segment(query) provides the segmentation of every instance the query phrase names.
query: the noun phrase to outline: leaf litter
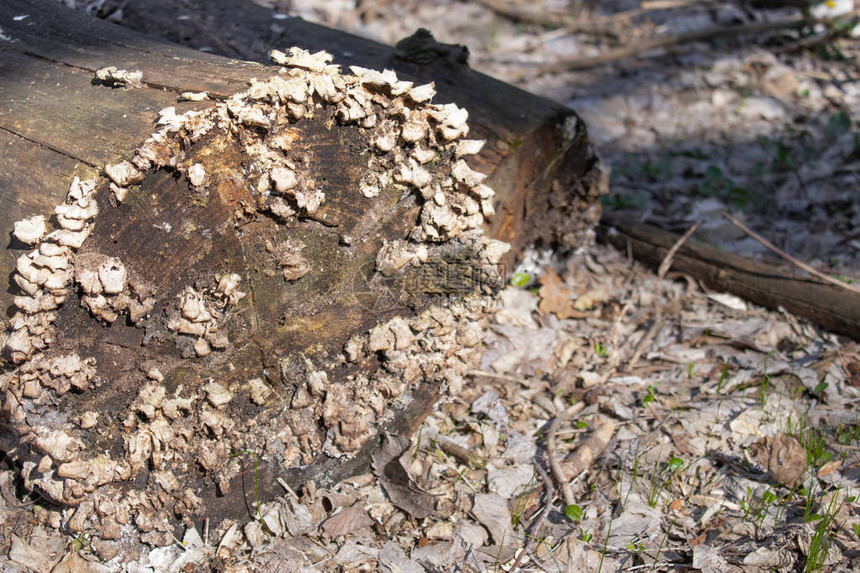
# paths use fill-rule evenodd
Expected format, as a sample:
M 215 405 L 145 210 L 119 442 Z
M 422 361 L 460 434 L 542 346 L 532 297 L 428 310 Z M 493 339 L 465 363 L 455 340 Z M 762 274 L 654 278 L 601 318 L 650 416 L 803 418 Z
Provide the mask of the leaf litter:
M 15 495 L 13 471 L 0 473 L 3 568 L 10 571 L 392 571 L 493 570 L 552 571 L 666 571 L 692 567 L 703 571 L 840 570 L 860 568 L 860 512 L 857 507 L 860 436 L 860 354 L 856 343 L 822 331 L 786 313 L 767 311 L 725 293 L 709 292 L 693 280 L 670 273 L 662 280 L 611 247 L 597 245 L 568 257 L 535 255 L 525 271 L 538 289 L 508 288 L 488 332 L 482 364 L 460 394 L 441 404 L 411 440 L 395 439 L 372 473 L 350 478 L 324 491 L 311 483 L 259 508 L 260 522 L 189 526 L 175 545 L 163 549 L 135 545 L 112 557 L 86 536 L 61 534 L 71 512 L 22 503 Z M 668 72 L 641 61 L 574 75 L 562 73 L 518 80 L 530 89 L 567 101 L 588 120 L 592 139 L 615 170 L 607 207 L 676 231 L 704 219 L 696 235 L 734 252 L 766 258 L 765 250 L 721 219 L 725 208 L 740 209 L 747 223 L 828 273 L 849 277 L 860 250 L 857 235 L 857 116 L 860 91 L 846 62 L 745 44 L 714 59 L 704 50 L 675 56 Z M 497 25 L 496 41 L 472 46 L 473 66 L 513 80 L 517 65 L 607 48 L 614 36 L 590 38 L 513 25 L 484 6 L 423 1 L 387 3 L 391 8 L 358 19 L 354 2 L 325 8 L 325 24 L 372 28 L 390 44 L 431 20 L 460 22 L 436 33 L 443 43 L 490 37 L 463 27 Z M 706 22 L 745 18 L 732 3 L 718 2 L 706 17 L 698 7 L 658 13 L 626 30 L 634 41 L 664 29 L 682 31 Z M 774 191 L 766 206 L 756 202 L 756 187 Z M 857 46 L 835 43 L 828 47 L 849 56 Z M 566 483 L 558 483 L 553 464 L 561 467 Z M 606 2 L 605 10 L 619 9 L 621 2 Z M 313 8 L 285 2 L 299 12 Z

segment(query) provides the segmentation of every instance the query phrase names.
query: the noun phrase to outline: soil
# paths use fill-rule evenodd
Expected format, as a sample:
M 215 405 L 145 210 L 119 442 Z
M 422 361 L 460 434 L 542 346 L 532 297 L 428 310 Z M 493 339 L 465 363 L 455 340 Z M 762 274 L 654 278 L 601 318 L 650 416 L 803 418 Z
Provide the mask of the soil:
M 392 437 L 369 472 L 322 491 L 313 482 L 251 512 L 247 521 L 205 524 L 176 533 L 177 543 L 167 547 L 104 545 L 96 532 L 70 532 L 73 511 L 49 506 L 17 489 L 13 470 L 0 473 L 0 550 L 6 571 L 704 571 L 843 571 L 860 569 L 860 512 L 857 505 L 860 453 L 860 350 L 856 341 L 830 333 L 784 312 L 768 311 L 669 271 L 659 276 L 609 245 L 593 244 L 572 253 L 530 251 L 514 274 L 487 329 L 483 363 L 466 385 L 444 399 L 409 443 Z M 592 141 L 613 173 L 604 209 L 678 233 L 700 221 L 693 239 L 769 263 L 777 257 L 720 215 L 727 210 L 789 254 L 845 282 L 860 278 L 860 76 L 858 40 L 847 23 L 856 13 L 831 21 L 844 1 L 816 8 L 821 23 L 797 25 L 801 10 L 782 2 L 590 2 L 556 0 L 528 3 L 407 0 L 383 2 L 274 0 L 252 5 L 235 0 L 134 2 L 99 0 L 78 7 L 145 32 L 232 57 L 263 59 L 269 48 L 282 48 L 277 22 L 294 15 L 392 44 L 423 26 L 441 42 L 468 45 L 471 67 L 572 106 L 588 123 Z M 696 41 L 677 41 L 598 64 L 592 58 L 666 38 L 688 38 L 696 32 Z

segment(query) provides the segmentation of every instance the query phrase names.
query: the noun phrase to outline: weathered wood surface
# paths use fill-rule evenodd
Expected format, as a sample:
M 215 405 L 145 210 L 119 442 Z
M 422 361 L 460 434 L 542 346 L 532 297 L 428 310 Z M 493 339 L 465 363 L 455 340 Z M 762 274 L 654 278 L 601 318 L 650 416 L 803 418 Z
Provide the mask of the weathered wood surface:
M 855 293 L 813 278 L 788 273 L 766 264 L 689 241 L 684 244 L 674 257 L 672 269 L 700 280 L 710 288 L 733 293 L 756 304 L 775 310 L 781 308 L 832 331 L 855 338 L 860 338 L 860 297 Z M 659 266 L 668 251 L 677 240 L 677 236 L 645 224 L 633 222 L 609 213 L 604 213 L 599 231 L 600 237 L 625 252 L 630 248 L 634 257 L 655 267 Z
M 78 257 L 117 257 L 157 300 L 151 313 L 136 321 L 120 319 L 101 325 L 82 308 L 79 287 L 57 311 L 57 331 L 48 353 L 94 358 L 98 369 L 89 387 L 42 399 L 35 408 L 62 411 L 61 425 L 85 446 L 117 457 L 152 456 L 142 467 L 114 467 L 122 487 L 164 489 L 165 470 L 198 493 L 181 501 L 174 491 L 170 501 L 147 499 L 133 506 L 140 512 L 222 516 L 242 514 L 256 493 L 247 487 L 255 465 L 246 463 L 238 474 L 231 453 L 248 449 L 260 457 L 258 482 L 263 499 L 282 493 L 275 476 L 295 485 L 310 479 L 327 482 L 366 468 L 374 438 L 348 459 L 315 452 L 339 421 L 325 421 L 322 400 L 340 387 L 345 416 L 363 386 L 387 377 L 408 381 L 405 394 L 393 400 L 375 428 L 409 433 L 434 405 L 451 360 L 465 368 L 471 359 L 450 348 L 464 325 L 422 327 L 421 314 L 458 305 L 463 297 L 491 285 L 471 285 L 466 293 L 455 288 L 464 276 L 449 276 L 445 288 L 429 291 L 417 282 L 426 277 L 383 277 L 373 270 L 382 241 L 407 240 L 416 224 L 421 201 L 391 190 L 371 199 L 354 195 L 373 149 L 366 133 L 354 125 L 340 125 L 324 106 L 314 117 L 294 123 L 292 154 L 301 154 L 326 198 L 320 209 L 283 222 L 255 209 L 253 165 L 237 138 L 212 134 L 183 146 L 181 161 L 199 162 L 214 179 L 203 201 L 193 193 L 182 169 L 154 169 L 117 205 L 103 177 L 96 192 L 100 215 Z M 0 192 L 6 208 L 0 211 L 0 228 L 8 233 L 15 221 L 49 212 L 64 200 L 72 176 L 91 177 L 130 155 L 154 131 L 159 109 L 206 110 L 248 87 L 249 79 L 276 76 L 278 67 L 217 57 L 150 39 L 65 9 L 48 0 L 7 0 L 0 5 Z M 456 51 L 442 48 L 429 58 L 419 50 L 399 51 L 295 20 L 284 21 L 283 44 L 333 52 L 336 64 L 395 69 L 402 79 L 436 82 L 436 102 L 454 102 L 470 111 L 470 137 L 488 140 L 482 152 L 468 161 L 495 190 L 495 215 L 486 226 L 489 236 L 512 244 L 507 262 L 532 241 L 575 248 L 588 236 L 600 210 L 594 203 L 605 187 L 582 122 L 570 110 L 476 73 L 455 59 Z M 7 438 L 36 444 L 29 454 L 21 449 L 29 482 L 55 500 L 85 504 L 99 477 L 35 434 L 21 435 L 32 421 L 13 382 L 21 372 L 7 365 L 5 411 L 19 428 Z M 231 273 L 239 275 L 248 294 L 220 324 L 231 346 L 195 357 L 190 340 L 163 328 L 176 300 L 190 287 L 219 296 L 212 285 Z M 410 320 L 428 346 L 445 339 L 449 347 L 428 357 L 366 348 L 356 359 L 343 361 L 343 346 L 353 337 L 398 317 Z M 154 382 L 162 383 L 167 396 L 199 395 L 192 410 L 159 427 L 182 442 L 173 465 L 158 452 L 171 450 L 151 425 L 166 419 L 139 393 Z M 293 438 L 301 425 L 303 458 L 285 463 L 263 426 L 277 428 L 281 415 L 290 418 Z M 299 280 L 286 281 L 272 247 L 300 240 L 311 270 Z M 107 65 L 143 72 L 143 88 L 109 88 L 92 79 L 94 71 Z M 288 411 L 318 372 L 327 373 L 329 386 L 310 407 L 311 428 Z M 432 251 L 446 269 L 474 267 L 476 254 L 461 244 Z M 11 278 L 18 258 L 31 248 L 11 237 L 0 270 Z M 229 404 L 210 409 L 205 388 L 213 380 L 236 396 Z M 265 404 L 249 401 L 248 381 L 261 379 L 275 395 Z M 212 99 L 200 102 L 177 102 L 179 93 L 207 91 Z M 17 288 L 11 283 L 0 299 L 10 317 Z M 150 526 L 151 542 L 170 542 L 165 526 Z M 220 426 L 211 417 L 226 413 L 241 428 Z M 195 460 L 181 457 L 201 443 L 210 450 Z M 202 417 L 210 421 L 206 429 L 184 427 Z M 94 426 L 81 422 L 89 411 L 100 414 Z M 97 505 L 91 520 L 111 513 Z M 25 463 L 48 452 L 38 467 Z M 460 321 L 477 314 L 462 310 Z

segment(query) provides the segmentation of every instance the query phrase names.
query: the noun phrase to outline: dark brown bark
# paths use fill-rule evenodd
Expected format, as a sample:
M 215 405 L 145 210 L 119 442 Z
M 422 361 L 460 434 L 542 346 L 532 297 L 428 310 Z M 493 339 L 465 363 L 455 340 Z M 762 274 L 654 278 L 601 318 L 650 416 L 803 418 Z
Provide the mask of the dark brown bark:
M 684 244 L 673 259 L 672 269 L 700 280 L 710 288 L 733 293 L 756 304 L 772 309 L 783 308 L 826 329 L 855 338 L 860 337 L 860 297 L 855 293 L 821 281 L 813 277 L 790 274 L 764 263 L 702 245 L 691 241 Z M 630 221 L 609 213 L 603 215 L 599 236 L 625 253 L 629 247 L 634 257 L 656 268 L 677 239 L 675 235 L 644 224 Z

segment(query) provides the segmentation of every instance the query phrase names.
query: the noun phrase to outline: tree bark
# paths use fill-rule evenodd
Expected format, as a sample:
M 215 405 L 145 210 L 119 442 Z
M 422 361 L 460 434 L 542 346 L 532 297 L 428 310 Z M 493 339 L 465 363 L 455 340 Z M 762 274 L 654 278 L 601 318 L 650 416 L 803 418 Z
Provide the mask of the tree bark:
M 51 228 L 85 223 L 89 236 L 80 247 L 58 247 L 50 237 L 27 240 L 23 232 L 12 233 L 1 266 L 10 286 L 0 297 L 10 316 L 2 388 L 9 435 L 28 485 L 57 502 L 79 506 L 80 522 L 110 530 L 121 513 L 110 499 L 136 514 L 146 542 L 171 543 L 169 513 L 190 519 L 247 515 L 247 507 L 280 493 L 275 476 L 295 487 L 310 479 L 325 485 L 364 470 L 382 431 L 411 432 L 432 408 L 446 384 L 454 387 L 478 354 L 475 325 L 500 277 L 485 268 L 497 246 L 465 227 L 462 236 L 435 237 L 423 211 L 429 202 L 458 201 L 458 225 L 479 202 L 467 193 L 482 193 L 478 178 L 459 166 L 461 148 L 444 134 L 447 118 L 425 124 L 419 140 L 388 151 L 386 127 L 406 120 L 387 111 L 395 103 L 423 117 L 441 110 L 395 98 L 401 84 L 368 83 L 380 124 L 346 118 L 350 111 L 315 87 L 306 103 L 260 103 L 267 116 L 252 116 L 256 96 L 236 94 L 278 78 L 325 78 L 296 64 L 284 75 L 278 67 L 226 59 L 153 40 L 44 1 L 7 0 L 0 7 L 0 191 L 7 207 L 0 214 L 0 227 L 11 233 L 14 222 L 52 212 Z M 396 50 L 296 20 L 287 20 L 284 34 L 290 44 L 335 54 L 335 64 L 395 70 L 401 80 L 436 83 L 436 102 L 453 102 L 469 111 L 470 138 L 487 140 L 479 154 L 467 160 L 496 191 L 483 232 L 514 247 L 500 262 L 507 265 L 531 242 L 571 249 L 589 238 L 605 183 L 582 122 L 572 111 L 472 71 L 453 48 L 419 34 Z M 92 208 L 88 199 L 66 198 L 72 178 L 94 179 L 98 216 L 72 221 L 63 213 Z M 190 118 L 173 131 L 157 123 L 160 110 L 173 106 L 178 114 L 194 110 L 213 121 L 205 133 L 193 135 Z M 51 264 L 69 265 L 66 283 L 54 289 L 19 278 Z M 434 195 L 416 184 L 419 150 L 425 143 L 434 152 L 423 171 L 444 190 Z M 140 87 L 93 77 L 105 65 L 142 74 Z M 376 193 L 364 192 L 370 164 L 392 169 Z M 405 246 L 410 263 L 399 266 L 381 252 L 386 245 Z M 47 291 L 59 307 L 35 310 L 24 326 L 22 304 L 44 303 Z M 131 159 L 140 170 L 127 180 L 105 168 Z M 142 166 L 144 144 L 157 129 L 168 135 L 148 148 L 154 167 Z M 178 101 L 184 92 L 208 92 L 208 100 Z M 71 263 L 41 252 L 62 251 Z M 241 464 L 243 451 L 255 462 Z
M 860 297 L 855 293 L 810 277 L 793 275 L 766 264 L 699 244 L 686 242 L 673 259 L 672 269 L 700 280 L 710 288 L 733 293 L 756 304 L 775 310 L 782 308 L 829 330 L 855 338 L 860 337 Z M 657 268 L 678 237 L 672 234 L 644 224 L 628 221 L 608 213 L 603 215 L 599 234 L 601 239 L 614 245 L 621 251 L 631 249 L 634 257 Z

